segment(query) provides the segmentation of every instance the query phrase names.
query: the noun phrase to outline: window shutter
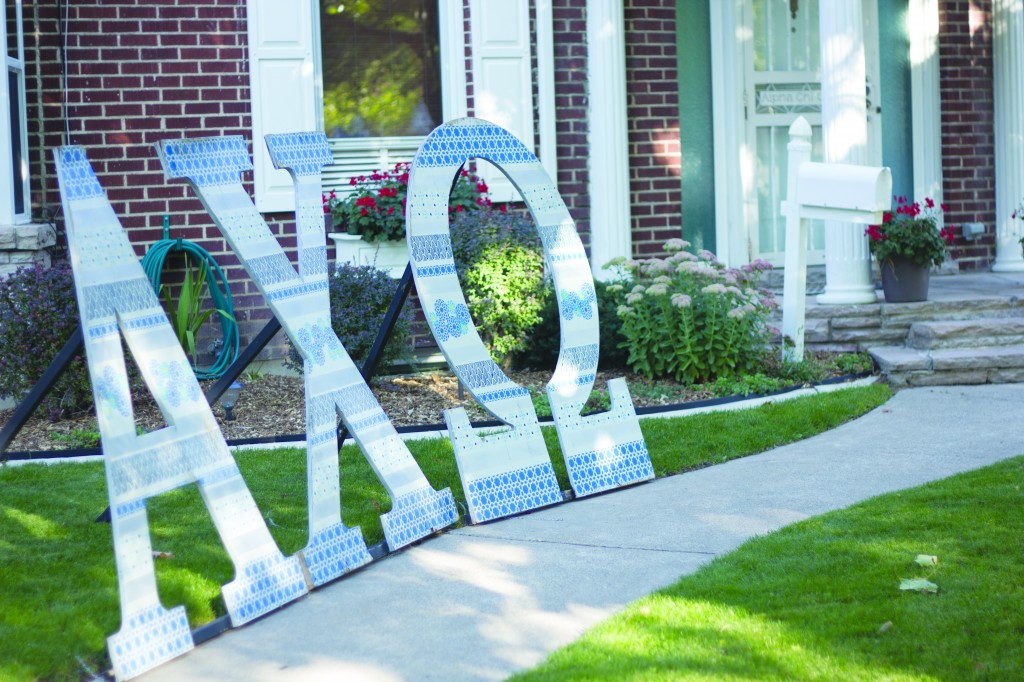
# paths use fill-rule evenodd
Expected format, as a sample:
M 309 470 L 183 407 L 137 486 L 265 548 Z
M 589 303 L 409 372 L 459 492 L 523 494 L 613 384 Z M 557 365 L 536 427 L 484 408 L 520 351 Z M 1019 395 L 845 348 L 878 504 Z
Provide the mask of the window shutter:
M 292 184 L 287 171 L 274 169 L 264 142 L 264 134 L 316 130 L 316 124 L 313 43 L 312 2 L 284 0 L 249 0 L 247 5 L 255 194 L 257 210 L 264 212 L 294 211 L 294 198 Z
M 534 107 L 532 88 L 529 13 L 528 0 L 505 0 L 501 3 L 490 0 L 470 0 L 474 115 L 503 127 L 521 140 L 530 149 L 535 150 Z M 488 164 L 481 164 L 480 173 L 489 186 L 492 198 L 496 201 L 508 201 L 518 196 L 512 184 L 499 172 Z

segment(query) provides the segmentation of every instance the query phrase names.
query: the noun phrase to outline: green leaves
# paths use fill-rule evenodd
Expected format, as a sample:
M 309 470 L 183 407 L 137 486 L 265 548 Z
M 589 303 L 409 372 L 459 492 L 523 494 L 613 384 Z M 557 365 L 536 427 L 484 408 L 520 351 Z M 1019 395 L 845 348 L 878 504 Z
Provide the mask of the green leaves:
M 197 365 L 196 338 L 199 330 L 211 315 L 215 312 L 229 320 L 234 320 L 230 314 L 220 309 L 201 309 L 208 297 L 207 282 L 209 267 L 205 261 L 201 263 L 198 270 L 194 270 L 191 261 L 186 260 L 186 264 L 184 278 L 177 298 L 172 296 L 169 288 L 161 287 L 163 302 L 168 314 L 168 318 L 179 342 L 192 361 L 193 366 Z

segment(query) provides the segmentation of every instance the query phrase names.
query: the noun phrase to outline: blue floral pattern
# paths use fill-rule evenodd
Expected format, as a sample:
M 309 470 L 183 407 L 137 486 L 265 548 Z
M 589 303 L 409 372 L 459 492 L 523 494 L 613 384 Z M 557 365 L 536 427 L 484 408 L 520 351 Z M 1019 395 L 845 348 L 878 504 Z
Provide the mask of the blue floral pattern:
M 311 360 L 317 365 L 324 365 L 328 359 L 340 359 L 342 347 L 333 332 L 322 320 L 321 321 L 313 324 L 306 324 L 297 331 L 297 340 L 300 347 L 305 350 Z
M 444 342 L 452 338 L 459 338 L 468 332 L 471 322 L 471 318 L 466 304 L 456 304 L 453 300 L 439 299 L 434 302 L 434 310 L 428 314 L 431 327 L 438 342 Z
M 594 311 L 594 304 L 596 301 L 596 295 L 593 285 L 588 283 L 584 285 L 579 293 L 565 289 L 561 290 L 561 310 L 563 318 L 567 320 L 571 320 L 577 315 L 585 319 L 589 320 L 593 317 Z

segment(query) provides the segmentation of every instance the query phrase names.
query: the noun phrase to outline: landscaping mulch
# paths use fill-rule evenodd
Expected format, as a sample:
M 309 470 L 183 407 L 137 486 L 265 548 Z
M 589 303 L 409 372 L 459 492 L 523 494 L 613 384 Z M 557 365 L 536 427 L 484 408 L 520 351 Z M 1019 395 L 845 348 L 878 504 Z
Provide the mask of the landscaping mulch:
M 217 404 L 213 411 L 227 440 L 264 438 L 305 433 L 304 395 L 302 378 L 267 374 L 247 378 L 234 411 L 235 420 L 225 421 L 223 408 Z M 443 424 L 443 410 L 461 405 L 467 408 L 471 420 L 485 420 L 492 417 L 477 406 L 467 392 L 460 400 L 457 381 L 452 373 L 440 371 L 378 378 L 371 383 L 374 394 L 396 427 Z M 25 425 L 7 449 L 11 452 L 32 451 L 49 451 L 82 448 L 73 437 L 75 430 L 96 430 L 95 418 L 92 413 L 51 423 L 40 408 Z M 595 388 L 604 389 L 608 379 L 625 376 L 637 407 L 659 406 L 711 398 L 713 394 L 705 388 L 691 388 L 661 380 L 656 383 L 639 376 L 619 371 L 600 371 Z M 162 415 L 148 394 L 135 394 L 136 424 L 145 432 L 165 425 Z M 542 393 L 551 375 L 550 371 L 522 371 L 509 373 L 512 380 L 524 387 Z M 5 425 L 14 410 L 0 411 L 0 426 Z

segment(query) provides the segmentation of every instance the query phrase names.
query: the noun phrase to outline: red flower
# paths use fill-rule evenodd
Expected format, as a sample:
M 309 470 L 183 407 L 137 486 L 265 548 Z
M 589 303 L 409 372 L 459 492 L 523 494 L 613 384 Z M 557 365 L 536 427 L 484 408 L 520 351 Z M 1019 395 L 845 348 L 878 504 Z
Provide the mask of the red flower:
M 393 187 L 382 187 L 378 193 L 379 196 L 384 198 L 391 197 L 395 197 L 397 194 L 397 189 Z
M 881 232 L 881 226 L 877 225 L 871 225 L 865 230 L 865 234 L 867 234 L 872 241 L 881 241 L 887 239 L 887 235 Z
M 367 207 L 371 207 L 371 208 L 376 206 L 376 201 L 374 197 L 370 196 L 364 196 L 357 199 L 356 204 L 358 206 Z
M 935 205 L 933 200 L 930 197 L 925 199 L 925 203 L 928 209 L 934 208 Z
M 481 180 L 477 183 L 476 188 L 479 193 L 484 193 L 488 192 L 488 187 L 485 182 L 486 181 Z
M 360 209 L 361 210 L 361 214 L 362 216 L 366 216 L 368 212 L 366 207 L 365 206 Z
M 356 178 L 355 177 L 351 177 L 353 178 L 350 178 L 350 186 L 355 186 L 357 182 Z
M 883 215 L 883 224 L 891 222 L 893 218 L 893 214 L 890 212 L 884 212 Z

